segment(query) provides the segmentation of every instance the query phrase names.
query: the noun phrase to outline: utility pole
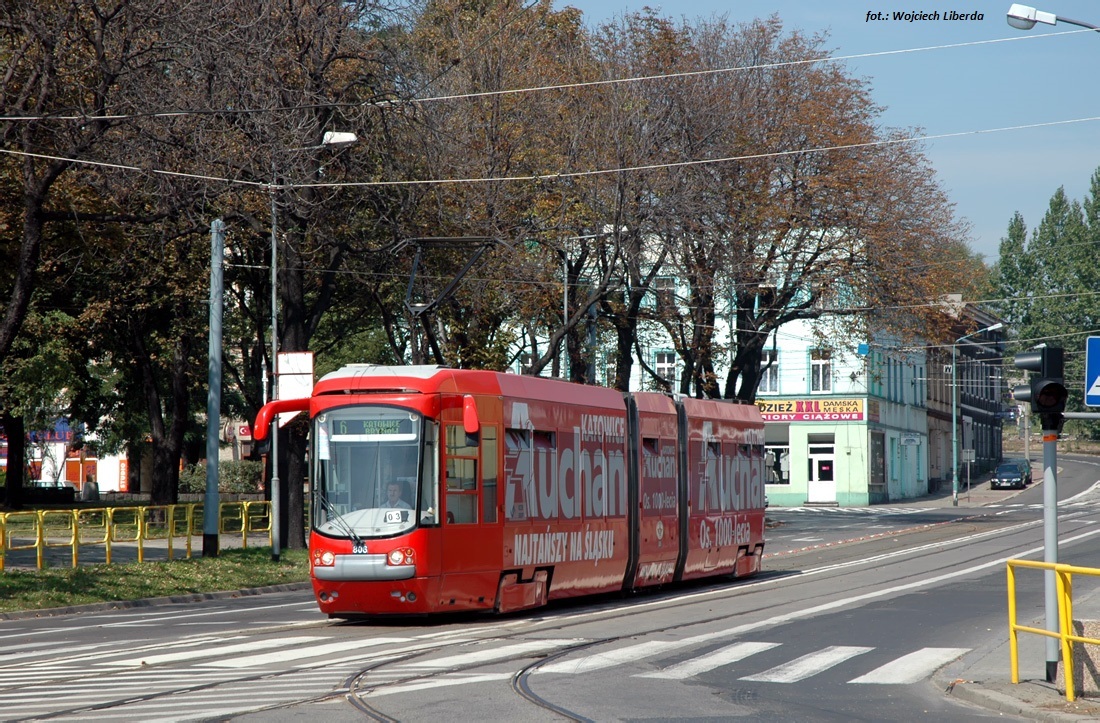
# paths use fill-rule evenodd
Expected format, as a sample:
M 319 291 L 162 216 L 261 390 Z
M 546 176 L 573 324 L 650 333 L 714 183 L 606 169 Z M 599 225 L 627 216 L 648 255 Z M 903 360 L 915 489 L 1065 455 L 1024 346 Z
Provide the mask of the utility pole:
M 203 557 L 217 557 L 219 550 L 219 445 L 222 368 L 223 263 L 225 231 L 224 221 L 217 219 L 211 223 L 211 268 L 209 326 L 207 426 L 206 453 L 206 481 L 203 511 Z

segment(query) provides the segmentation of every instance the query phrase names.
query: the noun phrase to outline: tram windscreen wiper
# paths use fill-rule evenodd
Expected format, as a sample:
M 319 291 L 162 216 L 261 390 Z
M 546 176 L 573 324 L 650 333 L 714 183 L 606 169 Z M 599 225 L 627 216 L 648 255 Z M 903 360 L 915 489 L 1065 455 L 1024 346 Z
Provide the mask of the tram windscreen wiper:
M 363 543 L 354 530 L 354 528 L 344 519 L 342 515 L 338 514 L 334 507 L 329 501 L 323 491 L 320 488 L 317 492 L 317 499 L 328 514 L 330 523 L 341 532 L 347 535 L 353 542 L 357 546 L 361 546 Z

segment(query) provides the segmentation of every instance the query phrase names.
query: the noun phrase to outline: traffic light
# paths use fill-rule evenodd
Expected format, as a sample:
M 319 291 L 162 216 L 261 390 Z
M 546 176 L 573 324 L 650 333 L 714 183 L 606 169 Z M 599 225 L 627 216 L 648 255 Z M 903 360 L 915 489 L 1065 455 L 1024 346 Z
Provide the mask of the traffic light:
M 1033 372 L 1028 385 L 1015 386 L 1013 396 L 1015 400 L 1030 403 L 1031 412 L 1039 414 L 1061 414 L 1065 409 L 1068 392 L 1064 384 L 1063 359 L 1063 348 L 1047 348 L 1019 353 L 1014 360 L 1015 368 Z

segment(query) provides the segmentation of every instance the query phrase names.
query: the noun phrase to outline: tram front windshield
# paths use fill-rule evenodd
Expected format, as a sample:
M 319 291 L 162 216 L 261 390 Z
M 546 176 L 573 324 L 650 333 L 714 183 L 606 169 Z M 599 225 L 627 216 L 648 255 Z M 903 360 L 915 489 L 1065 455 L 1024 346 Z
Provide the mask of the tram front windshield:
M 328 410 L 314 419 L 313 526 L 326 535 L 352 538 L 385 537 L 403 533 L 417 526 L 417 509 L 420 505 L 418 481 L 421 477 L 422 417 L 414 412 L 383 407 L 359 406 Z M 430 501 L 425 500 L 425 514 L 435 514 L 428 507 Z

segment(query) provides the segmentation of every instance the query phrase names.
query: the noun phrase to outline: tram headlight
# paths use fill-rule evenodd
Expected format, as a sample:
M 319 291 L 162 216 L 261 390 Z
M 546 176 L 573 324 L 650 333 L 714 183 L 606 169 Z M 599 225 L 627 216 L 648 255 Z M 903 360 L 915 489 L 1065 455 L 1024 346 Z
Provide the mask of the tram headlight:
M 410 565 L 414 564 L 415 558 L 415 554 L 413 548 L 396 548 L 389 553 L 388 558 L 389 565 L 395 566 Z
M 335 561 L 335 554 L 327 550 L 314 552 L 313 561 L 314 566 L 333 566 Z

